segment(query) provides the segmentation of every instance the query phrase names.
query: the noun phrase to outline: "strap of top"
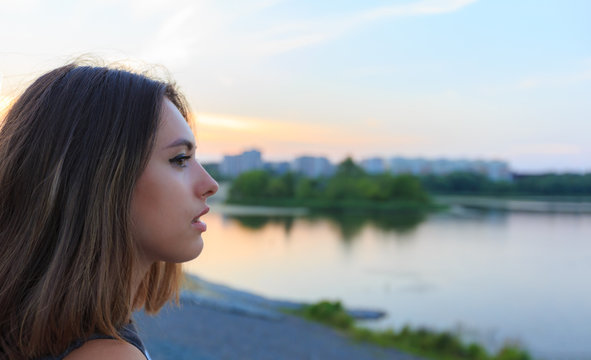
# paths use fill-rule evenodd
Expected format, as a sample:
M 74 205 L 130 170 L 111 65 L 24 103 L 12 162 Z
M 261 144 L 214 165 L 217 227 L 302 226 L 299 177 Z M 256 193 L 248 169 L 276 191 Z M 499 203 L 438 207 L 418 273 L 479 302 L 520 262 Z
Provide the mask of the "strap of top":
M 134 324 L 133 323 L 129 323 L 120 330 L 120 336 L 126 341 L 134 346 L 141 351 L 144 356 L 149 360 L 151 360 L 144 345 L 138 334 Z
M 119 330 L 119 334 L 122 339 L 139 349 L 146 358 L 147 360 L 151 360 L 144 345 L 137 333 L 134 323 L 129 323 Z M 86 339 L 79 339 L 73 342 L 63 353 L 56 357 L 50 356 L 45 356 L 36 360 L 62 360 L 73 351 L 81 347 L 85 343 L 90 340 L 103 339 L 114 339 L 114 337 L 108 335 L 100 334 L 94 334 Z

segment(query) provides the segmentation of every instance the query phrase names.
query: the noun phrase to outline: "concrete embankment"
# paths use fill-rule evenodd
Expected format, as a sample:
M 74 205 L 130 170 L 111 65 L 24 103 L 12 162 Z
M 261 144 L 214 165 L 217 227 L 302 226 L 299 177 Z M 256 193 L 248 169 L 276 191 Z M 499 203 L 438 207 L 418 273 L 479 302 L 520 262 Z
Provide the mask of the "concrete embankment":
M 457 206 L 461 206 L 471 208 L 505 211 L 531 212 L 536 213 L 568 213 L 587 214 L 591 213 L 591 202 L 565 201 L 530 199 L 508 198 L 500 198 L 469 196 L 436 196 L 435 201 L 444 205 Z
M 331 328 L 283 313 L 280 309 L 297 307 L 302 305 L 296 302 L 272 300 L 253 294 L 208 282 L 196 277 L 191 277 L 188 287 L 181 293 L 180 306 L 166 306 L 157 316 L 149 316 L 139 311 L 134 317 L 141 335 L 153 360 L 184 359 L 198 360 L 203 359 L 335 359 L 343 360 L 368 359 L 418 360 L 418 357 L 406 354 L 394 349 L 387 349 L 367 344 L 356 343 Z M 350 313 L 355 316 L 365 318 L 373 316 L 381 316 L 380 312 L 357 310 Z

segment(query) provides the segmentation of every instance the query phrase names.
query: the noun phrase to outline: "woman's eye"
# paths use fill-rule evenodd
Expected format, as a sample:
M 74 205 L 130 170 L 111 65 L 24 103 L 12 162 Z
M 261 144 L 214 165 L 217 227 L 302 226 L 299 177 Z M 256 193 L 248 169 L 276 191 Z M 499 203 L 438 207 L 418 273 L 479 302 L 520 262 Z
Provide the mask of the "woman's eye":
M 169 162 L 175 166 L 182 167 L 186 167 L 187 165 L 187 161 L 191 159 L 191 156 L 189 155 L 179 155 L 169 160 Z

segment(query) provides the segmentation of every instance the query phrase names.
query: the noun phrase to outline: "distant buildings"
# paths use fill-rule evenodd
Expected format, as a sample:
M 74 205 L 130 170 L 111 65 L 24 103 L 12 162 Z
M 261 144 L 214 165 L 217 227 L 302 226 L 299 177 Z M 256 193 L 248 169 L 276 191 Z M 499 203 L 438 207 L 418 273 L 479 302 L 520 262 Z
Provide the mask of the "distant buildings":
M 268 171 L 278 175 L 282 175 L 290 171 L 291 171 L 291 165 L 290 163 L 286 161 L 281 161 L 283 162 L 265 162 L 264 165 L 264 169 Z
M 264 169 L 261 154 L 258 150 L 250 150 L 238 155 L 225 155 L 220 165 L 219 169 L 222 176 L 233 178 L 247 171 Z
M 329 176 L 335 173 L 335 167 L 327 158 L 323 157 L 304 156 L 300 156 L 294 160 L 291 164 L 291 168 L 294 172 L 302 174 L 308 177 L 317 178 L 315 177 Z
M 512 180 L 512 175 L 509 166 L 506 162 L 500 161 L 466 160 L 459 160 L 439 159 L 431 160 L 419 158 L 414 159 L 408 158 L 394 157 L 389 160 L 389 164 L 388 171 L 394 174 L 401 174 L 406 173 L 414 175 L 446 175 L 455 172 L 464 172 L 480 174 L 494 181 L 508 181 Z
M 494 181 L 512 181 L 512 175 L 508 163 L 501 161 L 467 160 L 433 159 L 395 157 L 387 159 L 376 157 L 362 160 L 359 165 L 369 174 L 378 174 L 388 172 L 394 174 L 431 175 L 444 175 L 456 172 L 466 172 L 480 174 Z M 219 166 L 221 175 L 233 178 L 246 171 L 263 169 L 278 174 L 282 174 L 291 171 L 313 178 L 330 176 L 334 174 L 337 168 L 326 157 L 308 156 L 300 156 L 290 162 L 263 162 L 261 154 L 258 150 L 250 150 L 238 155 L 225 155 Z
M 422 159 L 411 159 L 398 157 L 394 157 L 387 161 L 388 165 L 388 172 L 395 174 L 400 174 L 407 173 L 415 175 L 425 175 L 431 172 L 428 165 L 426 160 Z
M 303 156 L 297 158 L 291 162 L 263 162 L 260 151 L 255 150 L 250 150 L 238 155 L 225 155 L 219 166 L 220 174 L 225 177 L 233 178 L 247 171 L 264 169 L 277 174 L 282 174 L 291 171 L 302 174 L 308 177 L 314 177 L 329 176 L 333 174 L 335 170 L 335 166 L 325 157 Z
M 373 158 L 362 160 L 361 165 L 361 166 L 367 173 L 372 174 L 377 174 L 384 173 L 386 170 L 386 165 L 385 161 L 381 158 Z

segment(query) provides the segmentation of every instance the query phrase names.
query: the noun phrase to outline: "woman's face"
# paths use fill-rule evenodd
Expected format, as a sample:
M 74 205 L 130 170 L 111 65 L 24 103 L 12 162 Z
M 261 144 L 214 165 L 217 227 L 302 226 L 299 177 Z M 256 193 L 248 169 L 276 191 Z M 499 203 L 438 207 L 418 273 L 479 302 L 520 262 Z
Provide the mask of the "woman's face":
M 173 103 L 165 97 L 160 118 L 160 124 L 156 134 L 155 143 L 147 166 L 137 181 L 132 197 L 131 210 L 131 231 L 139 246 L 141 259 L 149 264 L 155 261 L 180 262 L 191 260 L 199 255 L 203 247 L 202 233 L 207 229 L 201 218 L 210 209 L 206 204 L 206 199 L 217 191 L 218 185 L 197 161 L 195 157 L 195 142 L 193 134 L 185 119 Z

